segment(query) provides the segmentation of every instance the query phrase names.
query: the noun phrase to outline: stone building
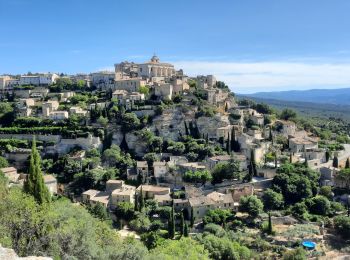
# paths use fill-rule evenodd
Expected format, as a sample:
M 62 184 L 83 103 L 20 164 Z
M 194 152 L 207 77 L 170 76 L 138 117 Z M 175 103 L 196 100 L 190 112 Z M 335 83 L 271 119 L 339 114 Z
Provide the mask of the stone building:
M 158 57 L 154 55 L 151 59 L 151 60 L 145 63 L 137 65 L 139 66 L 138 72 L 139 76 L 144 77 L 142 78 L 162 77 L 169 77 L 174 76 L 176 72 L 174 68 L 174 65 L 167 63 L 160 62 L 159 58 Z

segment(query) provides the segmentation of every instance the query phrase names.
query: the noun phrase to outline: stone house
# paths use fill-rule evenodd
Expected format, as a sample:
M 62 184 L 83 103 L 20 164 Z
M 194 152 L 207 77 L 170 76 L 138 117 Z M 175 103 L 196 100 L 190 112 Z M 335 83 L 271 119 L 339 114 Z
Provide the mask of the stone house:
M 135 195 L 136 189 L 134 186 L 126 185 L 123 182 L 123 185 L 119 188 L 116 189 L 112 191 L 110 199 L 110 203 L 111 207 L 113 207 L 117 206 L 118 203 L 124 202 L 135 203 Z
M 161 98 L 162 99 L 167 100 L 171 100 L 173 95 L 173 85 L 169 83 L 154 83 L 154 95 Z
M 75 107 L 71 107 L 69 110 L 70 114 L 74 114 L 78 116 L 85 116 L 87 115 L 87 111 L 82 109 L 82 108 L 74 106 Z
M 91 189 L 82 193 L 82 201 L 85 203 L 90 205 L 91 206 L 95 206 L 93 205 L 99 204 L 105 207 L 106 208 L 108 208 L 109 202 L 110 193 L 109 192 L 105 192 L 92 189 Z
M 170 188 L 168 187 L 164 187 L 152 185 L 140 185 L 137 189 L 137 193 L 140 193 L 142 188 L 142 191 L 144 198 L 154 199 L 155 195 L 165 195 L 170 194 Z
M 52 100 L 42 103 L 42 112 L 44 117 L 49 117 L 50 113 L 57 110 L 59 106 L 59 102 L 57 101 Z
M 43 178 L 44 178 L 44 182 L 46 186 L 51 194 L 57 194 L 57 188 L 58 184 L 57 183 L 57 179 L 52 175 L 44 175 Z
M 69 115 L 67 111 L 52 111 L 54 112 L 50 112 L 49 117 L 50 119 L 55 120 L 61 120 L 68 119 L 69 117 Z
M 168 166 L 166 162 L 164 161 L 155 161 L 157 162 L 153 162 L 153 167 L 154 177 L 156 178 L 160 178 L 165 176 L 168 172 Z
M 19 178 L 20 178 L 20 174 L 17 173 L 17 169 L 14 167 L 4 167 L 6 168 L 1 168 L 0 171 L 1 172 L 6 176 L 4 177 L 7 177 L 10 182 L 14 182 L 14 183 L 18 182 Z
M 296 153 L 301 153 L 307 150 L 317 149 L 318 147 L 318 142 L 315 138 L 307 137 L 295 137 L 289 139 L 289 148 L 291 152 Z

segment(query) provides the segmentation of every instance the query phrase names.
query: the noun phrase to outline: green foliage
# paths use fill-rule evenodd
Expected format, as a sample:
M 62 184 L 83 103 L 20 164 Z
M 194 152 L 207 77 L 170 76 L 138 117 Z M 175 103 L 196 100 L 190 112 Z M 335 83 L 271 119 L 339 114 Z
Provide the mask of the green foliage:
M 283 195 L 274 191 L 271 189 L 267 189 L 264 193 L 262 199 L 263 199 L 264 207 L 265 210 L 276 210 L 283 209 L 284 205 L 284 202 Z
M 30 157 L 30 161 L 28 175 L 27 179 L 25 180 L 24 187 L 25 192 L 26 192 L 34 197 L 38 203 L 42 204 L 45 203 L 50 202 L 51 198 L 51 196 L 44 182 L 44 179 L 41 170 L 41 164 L 40 160 L 41 160 L 39 152 L 37 151 L 35 139 L 33 141 L 31 154 Z
M 149 231 L 149 230 L 151 226 L 151 222 L 148 216 L 143 212 L 136 212 L 135 215 L 134 219 L 129 222 L 130 227 L 134 230 L 141 233 Z
M 304 202 L 298 202 L 300 203 L 295 203 L 291 208 L 292 215 L 299 218 L 303 219 L 307 219 L 308 217 L 308 209 Z
M 331 210 L 331 204 L 329 200 L 326 197 L 317 195 L 319 196 L 314 197 L 307 201 L 307 205 L 309 209 L 310 213 L 320 215 L 326 216 L 326 215 L 330 214 Z
M 1 156 L 0 157 L 0 168 L 8 167 L 9 165 L 7 159 Z
M 216 165 L 212 171 L 213 183 L 220 183 L 225 179 L 231 180 L 234 179 L 239 179 L 240 177 L 240 164 L 236 159 L 235 161 L 234 157 L 227 163 L 219 163 Z
M 52 202 L 51 204 L 39 205 L 32 196 L 27 195 L 17 188 L 13 188 L 4 193 L 0 193 L 0 212 L 6 212 L 6 214 L 0 214 L 0 243 L 5 246 L 13 248 L 20 256 L 37 255 L 51 256 L 56 259 L 140 259 L 147 255 L 147 250 L 139 242 L 128 240 L 122 241 L 108 225 L 93 217 L 81 206 L 72 204 L 67 200 L 60 199 Z
M 95 217 L 103 221 L 111 220 L 110 219 L 109 215 L 105 207 L 103 206 L 99 203 L 96 203 L 98 204 L 88 207 L 89 212 Z
M 122 219 L 126 221 L 129 221 L 134 218 L 135 210 L 134 211 L 134 206 L 132 203 L 126 202 L 122 202 L 118 203 L 114 212 L 116 216 L 118 219 Z
M 248 213 L 250 217 L 257 217 L 263 210 L 263 204 L 259 198 L 255 195 L 250 195 L 252 196 L 245 196 L 241 197 L 240 202 L 240 211 Z
M 140 93 L 145 95 L 146 96 L 150 95 L 149 94 L 149 87 L 147 86 L 143 86 L 143 85 L 139 87 L 139 91 Z
M 199 240 L 204 246 L 204 248 L 208 251 L 211 258 L 214 259 L 223 259 L 227 260 L 234 259 L 250 259 L 250 250 L 244 246 L 242 246 L 238 243 L 232 241 L 226 237 L 222 237 L 220 238 L 215 236 L 211 234 L 205 236 Z
M 289 250 L 285 251 L 283 255 L 283 260 L 305 260 L 307 259 L 306 255 L 306 251 L 300 247 L 296 248 L 298 249 Z
M 322 186 L 319 191 L 319 194 L 329 199 L 330 200 L 334 199 L 333 198 L 333 196 L 332 187 L 330 186 Z
M 182 259 L 191 260 L 197 260 L 199 259 L 204 260 L 209 259 L 208 252 L 203 248 L 205 247 L 194 240 L 190 238 L 183 237 L 179 240 L 165 240 L 157 247 L 150 252 L 150 256 L 145 258 L 152 260 L 160 259 L 165 260 L 178 260 Z
M 233 219 L 234 215 L 231 210 L 225 209 L 212 209 L 214 210 L 209 210 L 204 217 L 203 220 L 204 225 L 206 225 L 210 223 L 212 223 L 220 225 L 224 224 L 228 221 Z
M 336 216 L 334 219 L 334 227 L 337 233 L 338 234 L 339 234 L 345 239 L 350 239 L 350 217 L 344 216 Z
M 207 170 L 201 170 L 203 171 L 197 170 L 199 171 L 187 171 L 183 176 L 183 180 L 187 182 L 194 183 L 200 183 L 204 184 L 212 179 L 211 173 Z
M 140 121 L 136 115 L 135 113 L 126 113 L 122 116 L 121 123 L 122 131 L 125 133 L 135 130 L 139 129 L 140 125 Z
M 287 108 L 287 109 L 282 110 L 282 111 L 279 116 L 280 119 L 287 120 L 295 120 L 297 116 L 296 112 L 292 110 Z
M 273 190 L 282 193 L 286 203 L 289 204 L 298 202 L 306 198 L 310 198 L 317 194 L 318 183 L 320 174 L 302 165 L 296 164 L 297 165 L 289 164 L 282 165 L 277 171 L 277 175 L 274 177 L 272 184 Z

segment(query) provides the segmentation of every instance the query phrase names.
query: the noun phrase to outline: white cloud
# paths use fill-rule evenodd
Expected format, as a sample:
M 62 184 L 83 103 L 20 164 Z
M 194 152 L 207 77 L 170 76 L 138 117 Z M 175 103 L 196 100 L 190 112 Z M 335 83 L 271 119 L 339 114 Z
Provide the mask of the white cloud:
M 202 74 L 202 75 L 211 74 L 215 75 L 218 79 L 226 82 L 234 92 L 243 93 L 249 93 L 261 91 L 275 91 L 293 89 L 330 88 L 350 87 L 350 63 L 334 63 L 308 62 L 302 61 L 296 62 L 281 62 L 277 61 L 261 62 L 225 62 L 203 61 L 177 61 L 172 63 L 178 68 L 182 68 L 187 74 L 192 76 Z

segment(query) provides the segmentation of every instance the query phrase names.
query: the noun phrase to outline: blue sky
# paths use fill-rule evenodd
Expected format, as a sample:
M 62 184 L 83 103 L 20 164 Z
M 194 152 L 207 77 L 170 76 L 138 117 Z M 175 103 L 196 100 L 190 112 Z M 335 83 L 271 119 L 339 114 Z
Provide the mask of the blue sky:
M 191 75 L 213 73 L 220 79 L 225 80 L 234 91 L 243 93 L 272 90 L 350 87 L 350 1 L 346 0 L 181 0 L 174 1 L 142 0 L 127 1 L 113 0 L 0 0 L 0 74 L 53 71 L 67 73 L 90 72 L 112 67 L 114 63 L 124 60 L 147 61 L 154 52 L 164 61 L 171 62 Z

